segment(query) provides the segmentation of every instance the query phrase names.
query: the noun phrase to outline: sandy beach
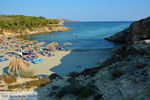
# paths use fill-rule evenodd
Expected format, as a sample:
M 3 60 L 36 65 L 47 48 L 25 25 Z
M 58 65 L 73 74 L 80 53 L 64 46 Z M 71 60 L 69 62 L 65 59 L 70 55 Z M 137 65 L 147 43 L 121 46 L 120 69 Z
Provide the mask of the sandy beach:
M 44 61 L 40 63 L 36 64 L 34 64 L 30 62 L 30 66 L 26 68 L 27 71 L 31 71 L 36 75 L 41 75 L 41 76 L 45 75 L 49 75 L 53 73 L 57 73 L 61 75 L 64 75 L 74 71 L 82 72 L 85 68 L 89 68 L 94 67 L 97 65 L 97 62 L 103 59 L 104 59 L 110 55 L 110 52 L 105 52 L 105 50 L 92 50 L 90 51 L 56 51 L 53 53 L 57 55 L 50 57 L 40 55 L 39 58 L 42 58 Z M 8 61 L 0 62 L 0 74 L 1 76 L 4 72 L 4 68 L 9 66 L 9 63 L 12 58 L 15 58 L 13 57 L 9 57 L 9 56 L 5 54 L 5 57 L 10 59 Z M 99 55 L 103 54 L 106 53 L 105 56 L 101 56 Z M 110 51 L 109 49 L 108 51 Z

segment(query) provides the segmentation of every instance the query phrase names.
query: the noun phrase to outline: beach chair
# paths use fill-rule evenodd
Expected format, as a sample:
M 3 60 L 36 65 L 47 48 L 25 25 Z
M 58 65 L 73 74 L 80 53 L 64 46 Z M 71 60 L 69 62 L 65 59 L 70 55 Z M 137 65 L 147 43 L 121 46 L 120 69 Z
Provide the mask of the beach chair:
M 32 62 L 33 64 L 37 64 L 43 62 L 43 59 L 41 58 L 37 58 L 39 59 L 34 59 Z
M 32 61 L 30 62 L 34 61 L 34 58 L 33 57 L 29 58 L 28 57 L 27 61 Z
M 1 57 L 0 62 L 7 61 L 10 59 L 6 58 L 2 58 Z
M 55 56 L 57 54 L 53 54 L 49 53 L 48 56 L 48 57 Z
M 0 58 L 4 57 L 5 56 L 1 56 L 0 54 Z

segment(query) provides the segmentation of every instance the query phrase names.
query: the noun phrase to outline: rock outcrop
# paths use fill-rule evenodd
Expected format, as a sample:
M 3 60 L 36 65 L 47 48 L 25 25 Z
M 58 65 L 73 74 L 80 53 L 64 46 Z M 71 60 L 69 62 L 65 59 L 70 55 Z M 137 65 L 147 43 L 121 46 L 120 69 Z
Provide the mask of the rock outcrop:
M 150 36 L 149 38 L 150 32 L 150 17 L 133 23 L 129 28 L 121 32 L 115 34 L 115 35 L 108 38 L 107 39 L 114 42 L 125 43 L 115 48 L 114 48 L 113 52 L 112 57 L 107 59 L 102 62 L 100 66 L 95 68 L 89 69 L 87 69 L 81 73 L 77 73 L 75 72 L 70 74 L 70 75 L 59 78 L 55 78 L 51 81 L 52 82 L 45 87 L 49 88 L 45 91 L 39 90 L 42 95 L 40 96 L 39 94 L 39 99 L 42 100 L 47 100 L 51 99 L 56 100 L 61 97 L 61 100 L 78 100 L 76 99 L 83 100 L 149 100 L 150 96 Z
M 108 38 L 105 39 L 111 41 L 121 43 L 133 42 L 142 40 L 147 39 L 149 39 L 150 37 L 150 17 L 147 18 L 143 19 L 139 21 L 137 21 L 131 24 L 130 27 L 122 31 L 115 34 L 116 35 L 111 36 Z
M 8 36 L 13 35 L 13 36 L 22 35 L 29 35 L 41 33 L 56 32 L 67 31 L 71 29 L 72 28 L 68 28 L 63 26 L 59 26 L 55 27 L 56 26 L 50 27 L 44 26 L 46 27 L 32 27 L 29 29 L 30 28 L 19 29 L 21 28 L 9 29 L 4 29 L 0 28 L 0 35 L 4 35 Z

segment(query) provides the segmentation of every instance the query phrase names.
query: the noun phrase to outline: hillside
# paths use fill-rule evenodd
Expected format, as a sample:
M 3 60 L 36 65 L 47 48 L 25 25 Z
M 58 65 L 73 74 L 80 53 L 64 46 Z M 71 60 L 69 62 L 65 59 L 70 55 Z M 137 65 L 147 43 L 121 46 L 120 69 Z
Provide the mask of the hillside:
M 17 35 L 26 34 L 24 35 L 28 34 L 41 33 L 49 32 L 60 31 L 65 31 L 70 29 L 65 27 L 64 27 L 61 20 L 59 19 L 48 19 L 44 17 L 40 16 L 40 17 L 29 16 L 19 15 L 0 15 L 0 35 Z

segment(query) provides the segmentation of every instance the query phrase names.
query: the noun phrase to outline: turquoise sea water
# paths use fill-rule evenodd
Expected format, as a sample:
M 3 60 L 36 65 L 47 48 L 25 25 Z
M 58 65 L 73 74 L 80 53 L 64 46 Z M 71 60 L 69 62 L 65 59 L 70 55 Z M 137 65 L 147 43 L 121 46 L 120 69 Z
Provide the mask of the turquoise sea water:
M 28 39 L 33 40 L 43 41 L 48 42 L 59 42 L 60 44 L 64 42 L 70 42 L 74 45 L 68 46 L 72 49 L 74 49 L 77 51 L 72 51 L 71 53 L 63 57 L 60 61 L 61 62 L 60 64 L 49 69 L 51 71 L 56 73 L 60 75 L 66 75 L 72 72 L 77 71 L 75 72 L 80 72 L 87 68 L 92 68 L 98 66 L 97 63 L 98 62 L 108 58 L 112 55 L 112 48 L 119 44 L 117 44 L 104 40 L 105 37 L 108 37 L 116 33 L 117 32 L 121 31 L 126 28 L 132 23 L 130 22 L 80 22 L 76 23 L 65 23 L 65 26 L 68 27 L 73 28 L 72 30 L 64 32 L 58 32 L 43 34 L 37 34 L 29 36 Z
M 40 34 L 32 35 L 29 37 L 27 38 L 30 40 L 35 40 L 49 42 L 59 42 L 60 44 L 64 42 L 69 42 L 73 43 L 73 45 L 68 47 L 79 50 L 100 49 L 112 48 L 116 46 L 117 45 L 111 42 L 107 42 L 109 41 L 104 40 L 104 38 L 112 35 L 128 27 L 132 22 L 123 22 L 125 21 L 120 22 L 116 22 L 112 21 L 114 22 L 73 22 L 65 23 L 64 25 L 67 27 L 73 28 L 72 30 L 63 32 L 56 32 L 44 34 Z

